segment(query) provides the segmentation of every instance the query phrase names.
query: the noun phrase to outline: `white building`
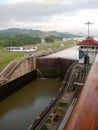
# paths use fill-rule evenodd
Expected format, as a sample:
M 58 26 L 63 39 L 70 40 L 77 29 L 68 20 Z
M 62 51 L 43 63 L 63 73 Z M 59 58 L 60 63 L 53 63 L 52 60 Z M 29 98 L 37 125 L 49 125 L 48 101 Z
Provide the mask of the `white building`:
M 86 39 L 82 41 L 77 44 L 79 47 L 79 63 L 88 64 L 94 63 L 93 62 L 96 56 L 96 54 L 98 51 L 98 41 L 97 41 L 90 37 L 86 38 Z
M 38 50 L 37 49 L 37 47 L 32 45 L 26 45 L 28 46 L 16 47 L 6 47 L 5 50 L 11 52 L 30 52 Z

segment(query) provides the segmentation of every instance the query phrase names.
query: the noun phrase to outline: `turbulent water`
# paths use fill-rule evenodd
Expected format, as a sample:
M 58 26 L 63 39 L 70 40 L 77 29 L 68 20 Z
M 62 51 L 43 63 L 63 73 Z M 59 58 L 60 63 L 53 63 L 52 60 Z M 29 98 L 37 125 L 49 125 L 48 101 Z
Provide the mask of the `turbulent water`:
M 60 79 L 47 79 L 41 78 L 43 79 L 37 79 L 31 82 L 27 85 L 7 98 L 0 102 L 0 130 L 27 130 L 30 124 L 32 124 L 36 117 L 41 113 L 51 100 L 57 93 L 58 92 L 61 85 L 62 80 Z

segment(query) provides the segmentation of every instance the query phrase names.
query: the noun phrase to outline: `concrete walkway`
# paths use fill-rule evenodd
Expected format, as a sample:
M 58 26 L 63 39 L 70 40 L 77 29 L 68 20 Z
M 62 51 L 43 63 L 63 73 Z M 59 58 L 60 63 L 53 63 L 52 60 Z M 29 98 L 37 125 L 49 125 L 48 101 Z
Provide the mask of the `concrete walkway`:
M 56 59 L 56 57 L 69 59 L 78 60 L 79 58 L 79 53 L 78 46 L 74 46 L 74 47 L 69 48 L 59 52 L 51 54 L 45 57 L 54 58 L 55 57 Z

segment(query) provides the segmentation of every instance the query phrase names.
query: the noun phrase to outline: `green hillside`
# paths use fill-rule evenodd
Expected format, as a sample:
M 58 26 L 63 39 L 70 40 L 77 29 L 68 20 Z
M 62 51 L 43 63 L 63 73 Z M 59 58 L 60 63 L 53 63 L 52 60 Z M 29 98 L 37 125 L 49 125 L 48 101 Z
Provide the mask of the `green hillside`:
M 57 40 L 62 40 L 62 38 L 71 38 L 76 37 L 75 35 L 65 32 L 63 33 L 55 31 L 51 31 L 45 32 L 39 30 L 25 29 L 14 28 L 10 28 L 5 30 L 0 30 L 0 47 L 15 46 L 21 46 L 25 45 L 36 44 L 41 43 L 41 39 L 45 39 L 46 42 L 53 42 Z

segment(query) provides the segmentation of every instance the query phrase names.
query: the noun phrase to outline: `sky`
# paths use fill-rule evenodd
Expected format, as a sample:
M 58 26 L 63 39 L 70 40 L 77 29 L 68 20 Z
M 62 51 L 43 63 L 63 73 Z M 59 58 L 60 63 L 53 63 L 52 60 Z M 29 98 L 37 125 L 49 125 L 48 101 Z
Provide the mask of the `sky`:
M 0 30 L 1 30 L 9 28 L 23 28 L 36 30 L 47 31 L 51 31 L 53 30 L 61 32 L 67 32 L 75 34 L 79 33 L 83 33 L 87 34 L 87 30 L 88 28 L 86 24 L 83 23 L 85 23 L 88 21 L 89 21 L 94 24 L 90 25 L 90 34 L 91 36 L 95 36 L 98 35 L 98 14 L 97 16 L 98 10 L 98 0 L 0 0 Z

